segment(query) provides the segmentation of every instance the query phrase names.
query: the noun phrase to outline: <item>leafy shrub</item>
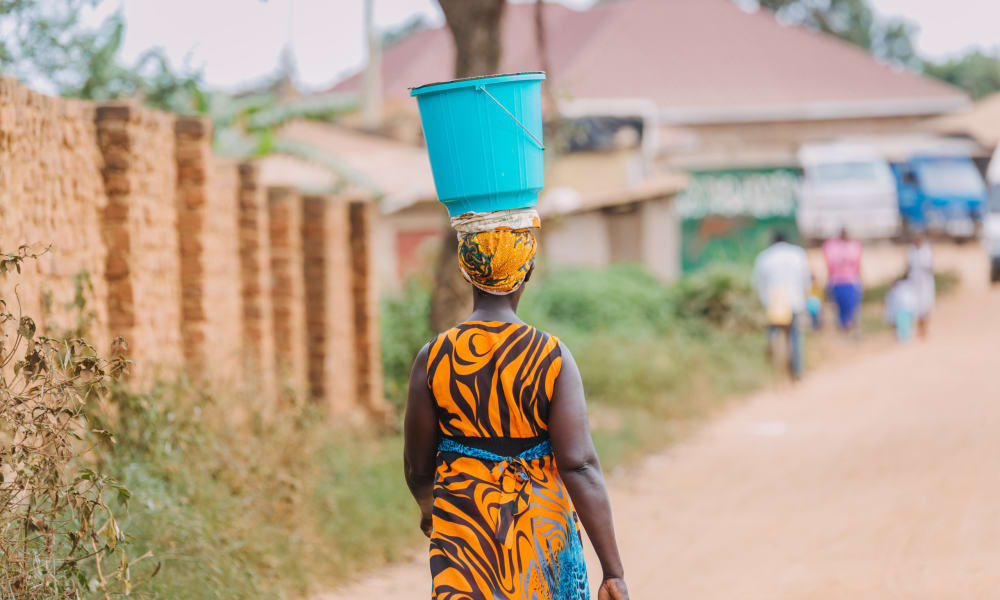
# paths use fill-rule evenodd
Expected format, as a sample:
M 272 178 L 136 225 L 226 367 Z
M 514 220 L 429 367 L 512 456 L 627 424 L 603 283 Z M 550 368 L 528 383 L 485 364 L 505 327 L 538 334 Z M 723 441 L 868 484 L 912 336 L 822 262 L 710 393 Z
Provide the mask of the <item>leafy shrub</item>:
M 664 406 L 663 395 L 691 386 L 698 373 L 706 373 L 731 353 L 724 343 L 713 346 L 718 340 L 759 330 L 761 309 L 751 288 L 748 274 L 734 267 L 710 269 L 667 285 L 638 265 L 617 265 L 606 268 L 573 268 L 536 273 L 525 292 L 518 311 L 523 320 L 563 338 L 580 364 L 588 396 L 601 403 L 602 399 L 670 412 L 675 409 Z M 427 326 L 431 287 L 426 283 L 411 282 L 402 295 L 384 301 L 382 308 L 383 352 L 387 394 L 399 407 L 404 403 L 409 372 L 415 353 L 433 334 Z M 755 364 L 747 370 L 755 371 L 760 353 L 756 351 L 746 360 Z M 729 382 L 728 374 L 712 372 Z
M 414 278 L 408 281 L 402 294 L 388 298 L 382 302 L 380 319 L 382 355 L 386 396 L 400 409 L 406 396 L 410 371 L 415 355 L 424 344 L 428 342 L 435 333 L 431 331 L 429 323 L 431 292 L 430 286 L 427 282 Z
M 123 434 L 105 458 L 136 498 L 126 522 L 138 551 L 152 550 L 163 564 L 159 575 L 141 590 L 140 597 L 196 599 L 305 597 L 312 586 L 341 579 L 352 571 L 398 557 L 418 537 L 417 514 L 402 478 L 401 443 L 398 437 L 378 437 L 336 429 L 314 403 L 284 395 L 277 409 L 275 399 L 252 388 L 215 392 L 188 379 L 180 378 L 142 393 L 118 390 L 115 400 Z
M 714 326 L 730 329 L 741 330 L 755 329 L 761 326 L 761 308 L 752 287 L 748 270 L 726 265 L 709 268 L 683 278 L 672 287 L 671 300 L 675 307 L 676 314 L 682 321 L 702 320 Z
M 670 303 L 669 288 L 639 265 L 616 265 L 606 269 L 574 268 L 542 273 L 530 282 L 522 300 L 520 312 L 523 319 L 545 329 L 552 322 L 586 332 L 604 330 L 630 330 L 646 328 L 664 329 L 671 323 L 673 310 Z
M 128 363 L 122 358 L 104 359 L 81 338 L 59 339 L 38 335 L 32 317 L 12 314 L 5 300 L 0 300 L 0 439 L 0 593 L 10 598 L 77 598 L 94 593 L 106 597 L 129 593 L 135 584 L 131 573 L 134 564 L 150 557 L 149 553 L 132 560 L 126 550 L 128 540 L 121 520 L 131 494 L 128 489 L 104 473 L 93 459 L 95 450 L 114 444 L 115 438 L 106 428 L 96 426 L 92 414 L 103 410 L 111 395 L 111 386 L 121 377 Z M 22 261 L 34 257 L 23 246 L 17 253 L 0 255 L 0 273 L 19 272 Z

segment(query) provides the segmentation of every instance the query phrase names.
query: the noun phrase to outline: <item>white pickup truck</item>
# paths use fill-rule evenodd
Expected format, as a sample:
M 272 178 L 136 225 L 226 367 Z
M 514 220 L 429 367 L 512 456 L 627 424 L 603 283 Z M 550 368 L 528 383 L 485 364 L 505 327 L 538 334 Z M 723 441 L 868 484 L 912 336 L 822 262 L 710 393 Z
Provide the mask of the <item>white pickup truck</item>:
M 888 162 L 878 150 L 869 144 L 843 141 L 838 142 L 803 145 L 799 152 L 799 159 L 803 172 L 796 217 L 799 233 L 806 241 L 818 241 L 838 235 L 845 227 L 851 236 L 863 240 L 892 238 L 900 233 L 901 225 L 896 182 Z

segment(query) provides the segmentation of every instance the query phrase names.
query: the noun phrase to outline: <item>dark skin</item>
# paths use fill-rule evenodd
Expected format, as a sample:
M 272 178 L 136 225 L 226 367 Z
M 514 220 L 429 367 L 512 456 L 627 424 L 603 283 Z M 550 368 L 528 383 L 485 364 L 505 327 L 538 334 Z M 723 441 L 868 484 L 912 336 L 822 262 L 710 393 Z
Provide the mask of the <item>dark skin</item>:
M 579 370 L 568 348 L 561 343 L 562 368 L 556 382 L 549 415 L 549 432 L 558 471 L 571 497 L 581 521 L 594 547 L 603 571 L 603 580 L 598 593 L 598 600 L 628 600 L 629 596 L 623 577 L 623 569 L 615 537 L 609 499 L 599 461 L 590 436 L 583 385 Z M 425 345 L 417 355 L 411 374 L 404 424 L 404 470 L 407 483 L 421 511 L 420 528 L 426 536 L 430 537 L 433 499 L 433 486 L 438 439 L 438 425 L 434 402 L 427 384 L 427 363 L 429 346 Z M 474 309 L 468 320 L 522 323 L 515 313 L 526 283 L 530 278 L 531 273 L 514 293 L 503 296 L 492 295 L 474 289 Z

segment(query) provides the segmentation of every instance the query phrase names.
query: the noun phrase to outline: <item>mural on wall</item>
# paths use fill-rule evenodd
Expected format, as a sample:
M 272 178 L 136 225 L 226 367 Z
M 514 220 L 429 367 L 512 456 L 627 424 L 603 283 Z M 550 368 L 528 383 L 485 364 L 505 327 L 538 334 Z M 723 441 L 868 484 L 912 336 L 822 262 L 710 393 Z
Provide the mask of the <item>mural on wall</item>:
M 691 185 L 678 197 L 677 208 L 681 220 L 682 236 L 682 268 L 684 272 L 694 271 L 712 262 L 750 262 L 761 249 L 767 246 L 775 229 L 785 230 L 794 240 L 796 236 L 795 211 L 800 174 L 795 169 L 785 168 L 739 169 L 719 171 L 693 171 Z

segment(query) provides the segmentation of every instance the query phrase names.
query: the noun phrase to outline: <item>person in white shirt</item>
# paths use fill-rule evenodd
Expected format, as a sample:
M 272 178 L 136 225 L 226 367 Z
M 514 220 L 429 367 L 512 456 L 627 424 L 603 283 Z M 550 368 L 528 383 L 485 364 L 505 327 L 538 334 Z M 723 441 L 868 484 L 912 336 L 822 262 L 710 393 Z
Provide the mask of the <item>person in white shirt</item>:
M 908 269 L 907 279 L 912 286 L 916 299 L 916 313 L 918 334 L 922 338 L 927 338 L 930 315 L 935 305 L 935 283 L 931 248 L 923 232 L 918 231 L 914 236 L 912 244 L 908 249 L 908 255 L 907 259 Z
M 794 379 L 800 378 L 803 370 L 802 351 L 802 339 L 800 325 L 811 283 L 811 274 L 805 249 L 787 242 L 787 236 L 782 231 L 775 231 L 773 244 L 758 255 L 753 268 L 753 286 L 767 314 L 769 350 L 773 347 L 778 335 L 783 333 L 787 336 L 789 371 Z

